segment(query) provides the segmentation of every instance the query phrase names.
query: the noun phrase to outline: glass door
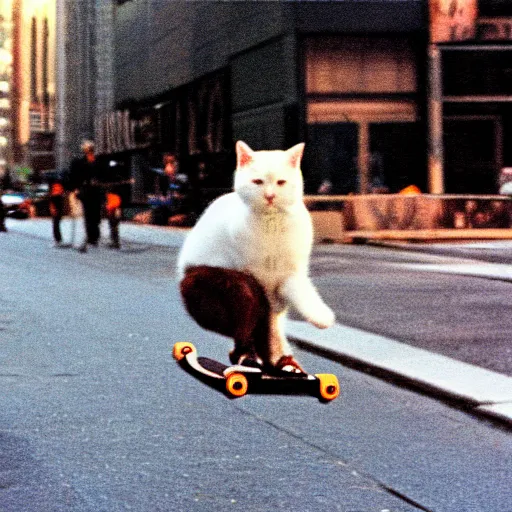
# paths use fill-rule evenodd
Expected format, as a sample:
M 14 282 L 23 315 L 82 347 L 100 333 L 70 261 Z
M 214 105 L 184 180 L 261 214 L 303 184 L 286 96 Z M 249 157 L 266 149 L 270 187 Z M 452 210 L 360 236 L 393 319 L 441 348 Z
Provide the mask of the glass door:
M 383 122 L 383 123 L 369 123 L 369 186 L 370 192 L 379 193 L 396 193 L 410 185 L 416 185 L 423 192 L 427 192 L 427 177 L 425 163 L 425 149 L 420 124 L 416 122 Z
M 446 193 L 469 194 L 494 194 L 498 193 L 499 172 L 501 167 L 502 138 L 500 117 L 492 116 L 445 117 L 444 126 L 444 155 L 445 189 Z
M 344 101 L 314 101 L 308 104 L 308 139 L 306 147 L 312 146 L 308 157 L 314 183 L 318 188 L 322 182 L 323 172 L 332 181 L 334 194 L 396 192 L 413 183 L 425 192 L 427 180 L 426 152 L 423 148 L 421 124 L 416 120 L 416 107 L 413 101 L 360 100 Z M 308 193 L 315 193 L 320 191 L 310 189 Z
M 307 193 L 349 194 L 357 192 L 359 187 L 358 180 L 358 168 L 357 164 L 358 152 L 358 125 L 354 123 L 316 123 L 308 126 L 308 136 L 304 161 L 304 166 L 307 171 Z

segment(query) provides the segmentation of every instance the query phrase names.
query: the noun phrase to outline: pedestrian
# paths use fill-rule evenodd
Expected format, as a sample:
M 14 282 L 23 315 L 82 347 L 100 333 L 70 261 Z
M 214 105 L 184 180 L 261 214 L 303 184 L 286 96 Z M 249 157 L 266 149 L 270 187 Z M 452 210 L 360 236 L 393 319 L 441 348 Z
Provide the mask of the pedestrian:
M 54 241 L 54 246 L 59 248 L 63 247 L 61 230 L 60 226 L 62 218 L 64 214 L 65 192 L 63 184 L 60 180 L 51 180 L 49 184 L 49 207 L 52 220 L 52 229 Z
M 178 162 L 176 156 L 170 153 L 166 153 L 163 157 L 163 170 L 157 170 L 161 175 L 159 179 L 159 184 L 161 196 L 161 201 L 154 213 L 154 222 L 159 225 L 171 225 L 182 226 L 189 225 L 193 216 L 192 208 L 190 203 L 191 199 L 189 181 L 187 175 L 179 172 Z
M 120 249 L 119 230 L 119 226 L 121 218 L 121 196 L 112 192 L 106 192 L 106 213 L 109 225 L 110 233 L 110 242 L 109 247 L 115 249 Z
M 4 206 L 0 194 L 0 232 L 7 232 L 7 229 L 5 223 L 5 208 Z
M 83 153 L 83 158 L 76 159 L 72 162 L 70 172 L 70 180 L 72 188 L 76 190 L 77 196 L 82 204 L 85 226 L 86 238 L 78 250 L 86 253 L 88 245 L 97 246 L 99 241 L 100 235 L 101 211 L 104 195 L 100 183 L 102 176 L 102 169 L 96 158 L 93 141 L 85 140 L 80 147 Z
M 105 211 L 109 226 L 110 236 L 109 248 L 116 249 L 121 249 L 119 231 L 119 227 L 122 217 L 122 210 L 123 202 L 122 198 L 127 196 L 129 193 L 127 186 L 134 183 L 134 178 L 126 179 L 124 175 L 124 166 L 118 162 L 114 161 L 110 161 L 109 165 L 106 169 L 105 179 L 102 182 L 105 192 Z
M 0 232 L 8 232 L 5 223 L 5 217 L 6 213 L 4 203 L 3 205 L 2 198 L 3 190 L 7 188 L 7 185 L 9 181 L 9 175 L 7 171 L 0 181 Z

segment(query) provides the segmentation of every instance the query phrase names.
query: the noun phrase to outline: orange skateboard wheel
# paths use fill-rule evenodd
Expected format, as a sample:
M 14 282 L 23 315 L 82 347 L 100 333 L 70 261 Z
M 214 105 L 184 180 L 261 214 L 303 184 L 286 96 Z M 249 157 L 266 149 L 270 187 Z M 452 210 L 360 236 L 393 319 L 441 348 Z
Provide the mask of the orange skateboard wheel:
M 173 350 L 173 356 L 177 361 L 181 361 L 186 355 L 187 354 L 196 351 L 195 347 L 192 343 L 188 342 L 178 342 L 174 345 Z
M 314 376 L 319 380 L 319 398 L 323 401 L 329 401 L 333 400 L 339 396 L 340 390 L 339 384 L 338 380 L 336 376 L 332 374 L 318 374 Z
M 243 396 L 247 393 L 248 389 L 248 381 L 246 377 L 242 374 L 237 372 L 233 372 L 227 376 L 226 381 L 226 389 L 229 394 L 235 397 L 239 397 Z

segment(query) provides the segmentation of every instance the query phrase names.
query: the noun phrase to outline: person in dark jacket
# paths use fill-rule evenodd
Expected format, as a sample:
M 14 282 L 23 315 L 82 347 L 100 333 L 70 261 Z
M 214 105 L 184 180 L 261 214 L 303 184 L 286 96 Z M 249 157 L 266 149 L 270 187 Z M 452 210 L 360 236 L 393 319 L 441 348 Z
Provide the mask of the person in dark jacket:
M 187 175 L 179 172 L 178 162 L 175 156 L 169 152 L 163 155 L 163 169 L 154 169 L 160 174 L 159 181 L 159 185 L 161 197 L 161 202 L 154 212 L 153 222 L 158 225 L 171 225 L 182 226 L 189 225 L 191 216 L 190 193 L 190 187 Z
M 72 162 L 70 170 L 70 181 L 72 188 L 76 190 L 77 196 L 82 203 L 85 223 L 86 239 L 79 250 L 86 253 L 88 244 L 93 246 L 97 246 L 99 241 L 100 235 L 101 211 L 104 198 L 104 194 L 100 183 L 102 179 L 102 169 L 96 158 L 94 150 L 94 142 L 87 140 L 82 143 L 81 148 L 84 155 L 82 158 L 76 159 Z

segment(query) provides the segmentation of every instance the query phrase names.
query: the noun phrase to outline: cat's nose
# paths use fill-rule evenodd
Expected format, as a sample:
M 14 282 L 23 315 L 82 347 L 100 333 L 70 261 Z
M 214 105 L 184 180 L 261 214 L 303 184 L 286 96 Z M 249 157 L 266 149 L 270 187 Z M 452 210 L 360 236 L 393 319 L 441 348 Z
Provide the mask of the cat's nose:
M 271 204 L 272 204 L 276 196 L 276 194 L 274 193 L 265 193 L 264 196 L 268 203 Z

